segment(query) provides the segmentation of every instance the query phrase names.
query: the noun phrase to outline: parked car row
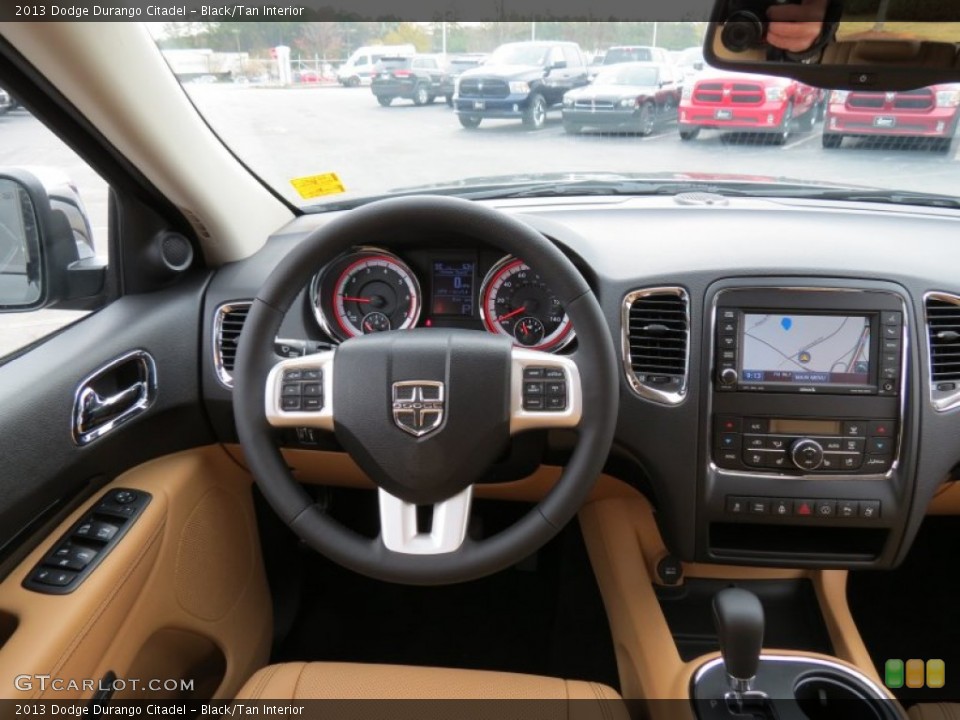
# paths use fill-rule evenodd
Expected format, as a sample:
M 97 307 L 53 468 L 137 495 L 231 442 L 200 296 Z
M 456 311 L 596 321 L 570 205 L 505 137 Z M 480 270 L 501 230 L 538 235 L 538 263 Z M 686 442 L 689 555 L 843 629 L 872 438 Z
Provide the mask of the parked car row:
M 837 149 L 847 137 L 933 138 L 937 148 L 946 151 L 951 147 L 960 116 L 960 84 L 939 85 L 901 92 L 845 91 L 828 92 L 789 78 L 703 69 L 702 54 L 683 51 L 671 60 L 661 48 L 642 46 L 611 47 L 600 64 L 590 65 L 576 42 L 531 41 L 503 44 L 488 57 L 403 54 L 380 57 L 371 81 L 372 92 L 384 107 L 401 97 L 422 106 L 444 96 L 464 128 L 476 130 L 484 119 L 518 119 L 530 130 L 542 129 L 550 111 L 561 111 L 564 131 L 574 134 L 590 129 L 651 134 L 661 123 L 676 122 L 681 140 L 692 141 L 705 129 L 765 135 L 776 144 L 784 144 L 795 129 L 809 133 L 823 120 L 823 147 Z

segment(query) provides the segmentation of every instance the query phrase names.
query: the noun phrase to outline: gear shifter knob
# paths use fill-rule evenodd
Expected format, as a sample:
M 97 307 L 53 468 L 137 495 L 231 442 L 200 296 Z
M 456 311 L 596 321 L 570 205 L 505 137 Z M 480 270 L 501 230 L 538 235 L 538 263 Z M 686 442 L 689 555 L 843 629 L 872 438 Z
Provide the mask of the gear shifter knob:
M 756 595 L 746 590 L 738 588 L 727 588 L 716 594 L 713 601 L 714 621 L 726 670 L 733 689 L 742 692 L 750 690 L 752 681 L 757 672 L 762 647 L 764 630 L 764 615 L 762 606 Z

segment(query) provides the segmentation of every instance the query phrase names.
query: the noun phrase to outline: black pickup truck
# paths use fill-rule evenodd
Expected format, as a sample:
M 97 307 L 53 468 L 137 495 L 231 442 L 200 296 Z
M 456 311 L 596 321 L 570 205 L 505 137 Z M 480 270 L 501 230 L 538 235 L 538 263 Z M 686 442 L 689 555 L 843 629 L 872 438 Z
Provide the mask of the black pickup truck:
M 469 129 L 476 129 L 484 118 L 521 119 L 527 128 L 536 130 L 543 128 L 549 109 L 560 109 L 565 92 L 588 84 L 587 65 L 578 44 L 568 42 L 530 41 L 505 44 L 496 49 L 482 66 L 464 72 L 457 81 L 454 108 L 462 127 Z

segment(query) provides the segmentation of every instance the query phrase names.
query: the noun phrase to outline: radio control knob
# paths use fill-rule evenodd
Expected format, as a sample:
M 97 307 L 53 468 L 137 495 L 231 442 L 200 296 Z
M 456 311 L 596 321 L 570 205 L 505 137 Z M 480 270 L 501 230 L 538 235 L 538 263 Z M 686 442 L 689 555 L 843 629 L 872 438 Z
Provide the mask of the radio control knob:
M 726 368 L 720 372 L 720 380 L 723 385 L 730 386 L 736 384 L 738 378 L 738 374 L 736 370 L 732 368 Z
M 823 461 L 823 447 L 817 442 L 808 438 L 796 440 L 791 447 L 790 452 L 791 459 L 798 468 L 806 470 L 814 470 L 820 467 Z

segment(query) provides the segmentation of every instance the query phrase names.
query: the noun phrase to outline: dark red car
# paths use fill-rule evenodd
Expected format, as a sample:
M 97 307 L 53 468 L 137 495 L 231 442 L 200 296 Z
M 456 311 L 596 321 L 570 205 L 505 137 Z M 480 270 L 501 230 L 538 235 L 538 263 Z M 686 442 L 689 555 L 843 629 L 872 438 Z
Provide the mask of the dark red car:
M 946 151 L 951 147 L 960 115 L 960 84 L 942 84 L 913 90 L 896 92 L 858 91 L 831 91 L 824 124 L 823 147 L 832 149 L 840 147 L 845 137 L 877 137 L 932 138 L 939 150 Z
M 678 115 L 680 137 L 684 140 L 691 140 L 697 137 L 702 129 L 714 129 L 738 132 L 770 134 L 777 143 L 785 142 L 793 128 L 794 120 L 798 121 L 799 128 L 804 131 L 811 131 L 821 116 L 824 97 L 823 91 L 792 79 L 754 74 L 723 72 L 708 72 L 698 76 L 684 88 Z

